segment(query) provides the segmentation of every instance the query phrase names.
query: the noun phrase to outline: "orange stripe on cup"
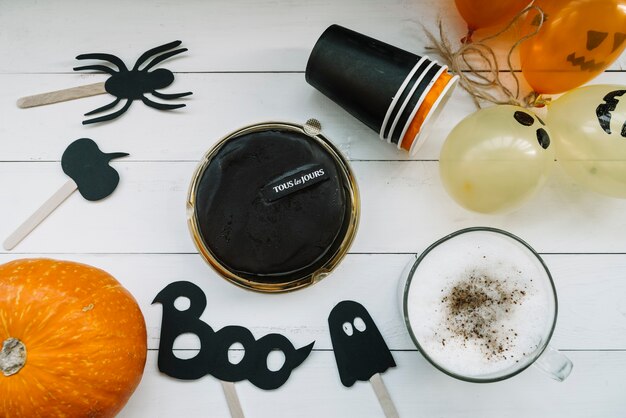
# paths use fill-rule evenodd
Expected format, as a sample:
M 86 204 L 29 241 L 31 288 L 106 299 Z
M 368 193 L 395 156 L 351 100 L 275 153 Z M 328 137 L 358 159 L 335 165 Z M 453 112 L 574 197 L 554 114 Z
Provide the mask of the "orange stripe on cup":
M 412 143 L 416 140 L 417 136 L 421 129 L 424 121 L 433 106 L 443 92 L 448 83 L 452 79 L 452 75 L 448 72 L 444 71 L 433 85 L 410 124 L 405 134 L 402 139 L 401 148 L 407 151 L 410 151 Z

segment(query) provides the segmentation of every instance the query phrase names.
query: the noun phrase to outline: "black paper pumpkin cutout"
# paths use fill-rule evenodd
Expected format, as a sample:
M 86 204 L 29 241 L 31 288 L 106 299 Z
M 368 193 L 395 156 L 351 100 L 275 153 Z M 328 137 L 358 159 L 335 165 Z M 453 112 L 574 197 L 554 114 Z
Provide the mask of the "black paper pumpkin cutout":
M 157 295 L 152 303 L 160 303 L 163 307 L 163 311 L 158 359 L 159 370 L 169 376 L 186 380 L 194 380 L 210 374 L 222 381 L 236 382 L 247 379 L 256 386 L 265 390 L 275 389 L 283 385 L 288 379 L 292 371 L 300 365 L 309 355 L 315 342 L 297 350 L 285 336 L 278 334 L 269 334 L 257 340 L 248 329 L 240 326 L 227 326 L 216 332 L 207 324 L 199 319 L 207 304 L 206 296 L 200 288 L 191 282 L 181 281 L 169 284 Z M 200 339 L 201 347 L 199 352 L 195 357 L 188 359 L 177 358 L 172 351 L 175 338 L 186 333 L 194 334 Z M 284 365 L 277 371 L 270 371 L 267 366 L 267 358 L 270 352 L 276 350 L 282 351 L 285 357 Z M 240 343 L 244 349 L 243 359 L 237 364 L 231 363 L 228 358 L 228 350 L 234 343 Z M 190 307 L 183 311 L 177 309 L 174 304 L 175 300 L 180 297 L 187 297 L 190 302 Z
M 603 102 L 596 109 L 596 116 L 601 127 L 607 134 L 611 135 L 611 125 L 612 113 L 616 108 L 619 101 L 618 97 L 624 96 L 626 94 L 626 90 L 618 90 L 607 93 L 603 98 Z M 621 136 L 626 138 L 626 120 L 621 128 Z
M 118 71 L 106 65 L 90 65 L 73 68 L 75 71 L 88 70 L 104 71 L 112 76 L 105 82 L 105 90 L 116 98 L 113 102 L 89 112 L 85 116 L 96 114 L 112 109 L 122 100 L 126 100 L 124 106 L 119 110 L 104 116 L 85 120 L 82 124 L 90 124 L 114 119 L 126 112 L 134 100 L 140 100 L 148 106 L 160 110 L 168 110 L 177 109 L 185 106 L 185 104 L 166 104 L 153 101 L 144 95 L 149 93 L 162 100 L 171 100 L 191 95 L 191 92 L 167 94 L 156 91 L 170 85 L 174 80 L 174 74 L 166 69 L 157 69 L 151 72 L 149 70 L 159 63 L 180 53 L 187 51 L 187 48 L 171 50 L 181 45 L 182 41 L 175 41 L 150 49 L 141 55 L 131 70 L 127 68 L 123 61 L 115 55 L 103 53 L 95 53 L 81 54 L 75 58 L 79 60 L 90 59 L 96 59 L 105 61 L 116 66 Z M 139 67 L 145 63 L 151 56 L 156 56 L 140 70 Z
M 513 116 L 516 121 L 521 125 L 528 127 L 532 126 L 534 123 L 536 118 L 541 125 L 545 126 L 545 123 L 538 117 L 534 117 L 530 114 L 526 112 L 522 111 L 515 111 Z M 548 132 L 544 128 L 540 127 L 536 130 L 536 134 L 538 142 L 543 149 L 547 149 L 550 144 L 550 138 Z
M 364 306 L 354 301 L 345 300 L 336 305 L 331 312 L 328 319 L 330 333 L 337 366 L 342 384 L 347 387 L 351 386 L 357 381 L 367 381 L 375 374 L 385 372 L 388 368 L 397 366 L 388 347 L 370 315 Z
M 128 156 L 129 154 L 120 152 L 118 153 L 103 153 L 94 141 L 88 138 L 82 138 L 73 142 L 67 147 L 62 156 L 62 168 L 65 173 L 74 180 L 80 193 L 86 200 L 95 201 L 103 199 L 109 196 L 116 188 L 119 182 L 119 174 L 115 169 L 109 166 L 110 161 L 117 158 Z

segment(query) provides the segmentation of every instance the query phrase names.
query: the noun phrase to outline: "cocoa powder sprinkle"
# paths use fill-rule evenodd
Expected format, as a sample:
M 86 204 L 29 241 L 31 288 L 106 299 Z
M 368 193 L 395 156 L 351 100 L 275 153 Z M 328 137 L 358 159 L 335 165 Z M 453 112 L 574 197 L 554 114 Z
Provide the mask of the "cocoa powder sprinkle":
M 525 287 L 513 281 L 494 278 L 487 274 L 475 271 L 470 273 L 467 277 L 448 289 L 442 289 L 443 296 L 441 300 L 447 314 L 448 329 L 455 338 L 460 338 L 465 347 L 468 341 L 476 341 L 488 360 L 507 359 L 505 353 L 515 346 L 517 335 L 514 329 L 505 329 L 501 321 L 511 316 L 517 306 L 521 305 L 527 293 Z M 442 337 L 441 344 L 445 346 L 446 340 Z

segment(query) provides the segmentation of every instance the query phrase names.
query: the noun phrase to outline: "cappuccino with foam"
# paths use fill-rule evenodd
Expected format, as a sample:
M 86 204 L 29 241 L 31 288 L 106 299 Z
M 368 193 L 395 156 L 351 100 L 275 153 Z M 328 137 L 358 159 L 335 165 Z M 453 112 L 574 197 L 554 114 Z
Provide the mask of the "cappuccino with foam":
M 404 312 L 413 338 L 424 355 L 439 368 L 454 376 L 470 380 L 495 380 L 512 375 L 528 366 L 541 354 L 551 335 L 556 315 L 556 300 L 553 285 L 545 266 L 532 250 L 519 241 L 507 235 L 487 230 L 476 230 L 452 236 L 439 242 L 427 250 L 413 267 L 409 275 L 404 297 Z

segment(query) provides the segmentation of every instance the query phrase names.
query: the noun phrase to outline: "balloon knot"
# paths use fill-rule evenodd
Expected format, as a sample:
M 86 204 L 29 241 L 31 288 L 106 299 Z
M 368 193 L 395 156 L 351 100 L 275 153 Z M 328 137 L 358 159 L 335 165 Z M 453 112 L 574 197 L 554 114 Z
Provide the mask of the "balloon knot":
M 545 97 L 538 93 L 533 91 L 527 95 L 524 100 L 525 107 L 530 108 L 532 107 L 536 108 L 540 108 L 544 107 L 550 103 L 552 99 L 549 97 Z
M 467 35 L 460 39 L 461 44 L 466 45 L 473 43 L 472 36 L 474 33 L 474 29 L 468 28 L 468 30 Z

